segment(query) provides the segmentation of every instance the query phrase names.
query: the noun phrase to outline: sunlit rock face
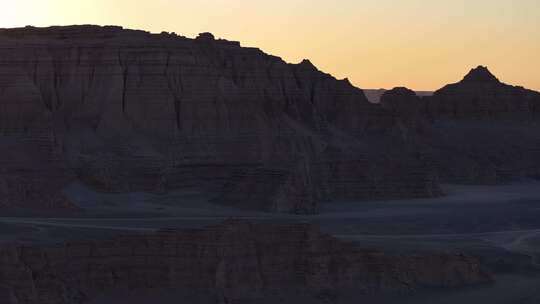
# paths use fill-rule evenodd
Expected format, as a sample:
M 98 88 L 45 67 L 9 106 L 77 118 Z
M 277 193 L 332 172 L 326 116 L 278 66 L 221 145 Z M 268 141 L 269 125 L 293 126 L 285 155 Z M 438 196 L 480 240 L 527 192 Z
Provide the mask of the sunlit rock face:
M 425 287 L 457 287 L 492 282 L 491 276 L 481 270 L 478 260 L 466 256 L 439 254 L 416 256 L 390 256 L 376 251 L 363 249 L 321 233 L 315 226 L 304 224 L 286 225 L 250 224 L 245 222 L 229 221 L 221 225 L 197 230 L 163 231 L 153 234 L 126 236 L 108 241 L 75 242 L 48 247 L 24 247 L 3 245 L 0 250 L 0 294 L 4 303 L 38 304 L 84 303 L 108 291 L 120 289 L 137 290 L 152 288 L 172 288 L 213 296 L 217 302 L 234 303 L 241 301 L 262 299 L 267 294 L 305 293 L 310 294 L 338 294 L 351 290 L 361 293 L 376 293 L 388 291 L 410 292 Z
M 3 137 L 29 142 L 48 151 L 40 154 L 40 160 L 56 170 L 48 180 L 56 186 L 47 188 L 46 196 L 58 196 L 58 190 L 69 180 L 76 178 L 102 191 L 166 191 L 183 187 L 203 186 L 219 190 L 239 169 L 257 173 L 257 168 L 294 168 L 300 158 L 324 171 L 315 179 L 329 187 L 336 183 L 347 196 L 362 192 L 358 187 L 362 180 L 372 178 L 367 172 L 350 173 L 357 182 L 349 183 L 339 175 L 330 183 L 322 178 L 335 162 L 324 159 L 329 150 L 338 155 L 348 154 L 351 161 L 381 156 L 377 149 L 392 139 L 391 131 L 393 122 L 388 111 L 369 103 L 361 90 L 354 87 L 346 80 L 337 80 L 330 75 L 321 72 L 307 60 L 297 64 L 288 64 L 255 48 L 242 48 L 238 42 L 219 40 L 205 32 L 194 40 L 167 33 L 153 34 L 114 27 L 74 26 L 68 27 L 6 29 L 0 31 L 0 130 Z M 8 169 L 0 184 L 10 183 L 6 176 L 21 178 L 26 183 L 36 184 L 28 176 L 45 176 L 53 170 L 29 167 L 28 172 L 21 173 Z M 411 181 L 406 185 L 393 178 L 393 186 L 374 198 L 407 197 Z M 412 182 L 417 192 L 431 193 L 423 181 L 427 172 L 417 171 L 420 178 Z M 19 204 L 26 198 L 15 197 L 5 204 Z M 287 208 L 293 210 L 314 208 L 298 208 L 298 202 L 291 202 Z M 375 144 L 365 144 L 373 136 L 379 138 Z M 337 192 L 321 186 L 326 194 Z M 393 159 L 397 165 L 404 165 L 400 159 Z M 378 178 L 378 183 L 385 183 L 384 178 Z M 375 170 L 374 176 L 384 175 Z M 401 180 L 410 179 L 407 174 Z

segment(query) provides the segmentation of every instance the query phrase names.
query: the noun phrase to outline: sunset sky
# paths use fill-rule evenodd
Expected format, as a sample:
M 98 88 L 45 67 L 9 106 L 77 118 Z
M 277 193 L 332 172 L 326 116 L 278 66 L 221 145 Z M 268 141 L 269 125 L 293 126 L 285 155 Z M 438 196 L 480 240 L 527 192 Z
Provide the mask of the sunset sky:
M 191 37 L 200 32 L 209 31 L 221 38 L 241 41 L 243 46 L 254 46 L 291 62 L 298 62 L 307 57 L 322 70 L 340 78 L 348 77 L 354 84 L 362 88 L 390 88 L 396 86 L 405 86 L 418 90 L 434 90 L 447 83 L 459 81 L 469 69 L 478 65 L 487 65 L 502 81 L 540 90 L 540 0 L 289 0 L 285 1 L 253 0 L 139 0 L 1 0 L 0 27 L 64 25 L 73 24 L 111 24 L 155 32 L 168 31 Z

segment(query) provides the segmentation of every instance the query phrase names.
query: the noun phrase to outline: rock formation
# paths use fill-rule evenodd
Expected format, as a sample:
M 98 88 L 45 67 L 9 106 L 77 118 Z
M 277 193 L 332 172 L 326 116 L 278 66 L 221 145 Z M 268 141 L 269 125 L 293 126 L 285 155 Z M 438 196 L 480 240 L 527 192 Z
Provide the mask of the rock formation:
M 7 147 L 0 157 L 5 164 L 0 172 L 0 207 L 64 208 L 72 205 L 60 194 L 69 181 L 79 180 L 101 191 L 119 192 L 140 191 L 162 192 L 187 187 L 199 187 L 216 192 L 216 203 L 248 207 L 251 198 L 266 198 L 253 204 L 263 209 L 313 213 L 321 200 L 427 197 L 440 194 L 437 176 L 463 178 L 468 174 L 473 182 L 513 172 L 505 175 L 539 175 L 538 161 L 532 161 L 539 146 L 531 135 L 527 135 L 527 161 L 508 165 L 509 150 L 495 147 L 496 154 L 484 153 L 484 148 L 460 143 L 441 142 L 442 122 L 473 121 L 537 121 L 540 93 L 503 84 L 483 67 L 472 70 L 462 81 L 439 90 L 431 97 L 418 98 L 404 88 L 385 92 L 380 105 L 368 102 L 362 90 L 320 71 L 308 59 L 294 65 L 254 48 L 243 48 L 238 42 L 216 39 L 211 33 L 202 33 L 195 40 L 168 33 L 155 34 L 109 26 L 74 26 L 70 27 L 0 29 L 0 142 Z M 472 172 L 451 173 L 454 166 L 448 160 L 466 163 Z M 476 154 L 477 149 L 481 159 L 470 161 L 460 155 Z M 516 166 L 533 168 L 514 173 Z M 302 173 L 297 168 L 298 160 L 305 164 Z M 454 147 L 460 151 L 452 155 L 446 155 Z
M 540 174 L 540 130 L 537 124 L 537 109 L 540 104 L 540 93 L 502 83 L 483 66 L 472 70 L 460 82 L 446 86 L 438 91 L 431 97 L 418 97 L 410 90 L 399 88 L 386 92 L 381 101 L 381 105 L 390 111 L 394 117 L 396 133 L 408 139 L 409 144 L 413 143 L 413 148 L 425 154 L 431 161 L 439 177 L 446 182 L 480 184 L 494 184 L 526 178 L 538 178 Z
M 533 121 L 538 118 L 537 111 L 540 104 L 540 93 L 517 86 L 508 85 L 502 82 L 489 71 L 487 67 L 481 66 L 473 69 L 459 82 L 447 85 L 434 92 L 433 96 L 421 96 L 406 88 L 396 88 L 390 91 L 385 91 L 381 97 L 381 104 L 395 113 L 397 111 L 410 117 L 413 111 L 429 116 L 432 120 L 443 120 L 447 119 L 454 120 L 483 121 L 489 120 L 496 121 Z
M 382 107 L 390 112 L 395 121 L 393 123 L 394 127 L 398 127 L 403 132 L 407 132 L 410 134 L 403 134 L 403 136 L 412 135 L 410 136 L 421 135 L 428 131 L 429 127 L 426 115 L 427 105 L 426 98 L 421 98 L 413 91 L 403 87 L 398 87 L 391 90 L 387 91 L 382 95 L 380 103 Z
M 379 103 L 384 93 L 388 91 L 387 89 L 363 89 L 363 91 L 369 101 L 373 103 Z M 428 96 L 432 96 L 434 92 L 430 91 L 415 91 L 416 95 L 421 97 Z
M 335 294 L 349 290 L 359 292 L 410 291 L 424 287 L 457 287 L 491 282 L 491 277 L 482 271 L 476 259 L 460 255 L 435 254 L 423 256 L 390 256 L 379 252 L 362 249 L 351 243 L 343 242 L 322 233 L 315 227 L 307 224 L 281 225 L 255 225 L 243 222 L 229 221 L 221 225 L 196 230 L 174 231 L 162 231 L 154 234 L 125 236 L 109 241 L 74 242 L 50 247 L 0 246 L 0 294 L 5 304 L 44 304 L 83 303 L 106 291 L 123 288 L 133 289 L 162 288 L 186 289 L 214 295 L 217 300 L 229 303 L 248 299 L 255 300 L 270 292 L 284 294 L 288 291 L 314 293 L 331 292 Z
M 486 67 L 480 66 L 467 73 L 463 80 L 457 83 L 448 85 L 435 92 L 429 103 L 429 111 L 432 116 L 436 118 L 444 118 L 474 120 L 506 120 L 515 121 L 538 120 L 538 108 L 540 104 L 540 93 L 519 87 L 511 86 L 500 82 Z
M 433 131 L 429 140 L 434 148 L 434 157 L 438 163 L 440 176 L 449 182 L 493 184 L 525 178 L 538 178 L 540 174 L 540 141 L 537 110 L 540 103 L 540 93 L 522 88 L 508 85 L 501 82 L 485 67 L 479 66 L 468 73 L 461 82 L 447 86 L 435 92 L 434 96 L 428 100 L 428 115 L 434 120 Z
M 19 142 L 31 142 L 34 147 L 43 145 L 48 152 L 30 158 L 55 169 L 42 169 L 52 174 L 34 170 L 24 174 L 9 166 L 1 177 L 0 186 L 10 183 L 6 176 L 20 180 L 22 184 L 35 185 L 30 176 L 50 176 L 55 187 L 42 187 L 46 197 L 58 197 L 62 187 L 74 177 L 102 191 L 162 191 L 193 186 L 219 189 L 239 172 L 261 173 L 264 180 L 266 172 L 294 168 L 298 159 L 308 159 L 310 164 L 324 171 L 318 176 L 330 176 L 329 168 L 340 166 L 342 158 L 357 161 L 391 156 L 375 150 L 393 140 L 390 132 L 393 128 L 390 114 L 379 106 L 369 103 L 361 90 L 354 87 L 346 80 L 338 80 L 320 71 L 308 60 L 293 65 L 254 48 L 242 48 L 239 43 L 215 38 L 211 33 L 203 33 L 194 40 L 168 33 L 154 34 L 108 26 L 73 26 L 69 27 L 0 29 L 0 133 L 2 138 L 12 138 Z M 420 170 L 411 173 L 377 166 L 371 177 L 360 171 L 354 179 L 376 179 L 390 171 L 394 174 L 392 184 L 379 196 L 375 192 L 366 196 L 358 186 L 337 176 L 340 189 L 325 189 L 326 193 L 344 192 L 348 197 L 394 197 L 402 198 L 410 196 L 406 189 L 411 182 L 420 187 L 434 185 L 423 183 L 432 173 Z M 306 195 L 283 190 L 283 186 L 269 187 L 272 197 L 290 194 L 300 198 Z M 299 202 L 287 203 L 293 210 L 312 210 L 317 201 L 306 199 L 307 206 L 299 207 Z M 25 195 L 15 195 L 6 205 L 40 205 L 36 202 L 25 204 Z M 336 183 L 315 176 L 316 188 L 330 187 Z M 392 160 L 396 167 L 406 167 L 410 154 Z M 379 138 L 377 144 L 365 145 L 365 138 Z M 435 189 L 427 188 L 414 193 L 431 193 Z M 330 159 L 323 158 L 330 152 L 338 157 Z M 297 176 L 292 172 L 285 172 L 285 176 Z
M 45 137 L 0 136 L 0 186 L 0 208 L 34 208 L 38 206 L 42 209 L 75 209 L 74 205 L 62 194 L 62 190 L 66 183 L 73 180 L 74 176 L 59 154 L 50 150 L 49 138 Z
M 274 212 L 289 212 L 307 214 L 317 213 L 321 197 L 315 186 L 309 162 L 304 161 L 300 161 L 291 168 L 276 169 L 264 168 L 257 168 L 239 171 L 231 177 L 225 185 L 221 196 L 215 200 L 224 204 L 246 209 L 263 210 Z

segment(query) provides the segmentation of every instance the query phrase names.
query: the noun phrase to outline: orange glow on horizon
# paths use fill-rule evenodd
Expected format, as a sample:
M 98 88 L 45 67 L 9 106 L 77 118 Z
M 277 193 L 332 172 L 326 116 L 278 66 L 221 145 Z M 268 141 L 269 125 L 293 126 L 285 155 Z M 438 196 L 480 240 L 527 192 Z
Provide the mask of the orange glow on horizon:
M 398 1 L 392 0 L 291 0 L 287 1 L 239 0 L 182 1 L 164 0 L 142 1 L 114 0 L 0 0 L 3 9 L 0 15 L 0 27 L 13 27 L 29 25 L 40 26 L 81 24 L 119 25 L 127 28 L 142 29 L 154 32 L 168 31 L 191 37 L 201 32 L 209 31 L 222 38 L 241 41 L 243 46 L 254 46 L 290 62 L 298 62 L 307 57 L 321 70 L 332 74 L 338 78 L 348 78 L 360 88 L 387 88 L 403 86 L 418 90 L 435 90 L 446 84 L 458 81 L 473 67 L 485 64 L 503 82 L 523 86 L 540 91 L 540 2 L 536 0 L 433 0 L 429 1 L 419 0 Z

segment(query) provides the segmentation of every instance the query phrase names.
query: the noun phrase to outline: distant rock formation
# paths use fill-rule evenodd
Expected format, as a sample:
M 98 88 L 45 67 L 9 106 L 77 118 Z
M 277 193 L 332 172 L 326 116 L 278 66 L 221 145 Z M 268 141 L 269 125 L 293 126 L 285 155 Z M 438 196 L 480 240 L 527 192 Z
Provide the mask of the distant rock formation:
M 387 91 L 382 95 L 380 103 L 383 108 L 386 109 L 392 113 L 393 117 L 409 125 L 420 121 L 424 117 L 427 105 L 425 101 L 421 98 L 413 91 L 403 87 L 398 87 L 391 90 Z
M 435 147 L 434 156 L 439 165 L 439 174 L 445 179 L 451 182 L 493 184 L 526 178 L 540 178 L 540 130 L 537 125 L 539 116 L 537 110 L 540 103 L 540 93 L 522 88 L 508 85 L 501 82 L 485 67 L 479 66 L 468 73 L 461 82 L 449 85 L 435 92 L 433 98 L 429 99 L 429 115 L 435 120 L 434 131 L 430 140 Z
M 436 254 L 420 256 L 391 256 L 375 251 L 363 249 L 321 233 L 316 227 L 306 224 L 284 225 L 257 225 L 235 221 L 228 221 L 221 225 L 195 230 L 163 231 L 153 234 L 126 236 L 108 241 L 72 242 L 56 246 L 28 247 L 0 245 L 0 295 L 3 304 L 48 304 L 83 303 L 105 292 L 117 289 L 173 288 L 177 290 L 188 290 L 215 297 L 216 301 L 226 303 L 262 299 L 268 293 L 287 295 L 287 292 L 338 295 L 342 292 L 352 290 L 359 293 L 377 293 L 385 291 L 412 291 L 425 287 L 450 288 L 492 282 L 491 276 L 482 271 L 477 259 L 461 255 Z
M 364 94 L 365 94 L 367 99 L 372 103 L 379 103 L 384 93 L 388 91 L 387 89 L 363 89 Z M 415 91 L 416 95 L 421 97 L 426 96 L 432 96 L 434 92 L 430 91 Z
M 540 177 L 540 129 L 538 125 L 538 110 L 540 103 L 540 93 L 522 88 L 504 84 L 485 67 L 479 66 L 468 73 L 460 82 L 448 85 L 439 90 L 431 97 L 417 98 L 416 103 L 410 91 L 407 98 L 401 97 L 402 102 L 411 105 L 411 109 L 402 109 L 401 113 L 415 109 L 420 109 L 420 118 L 415 121 L 431 121 L 432 123 L 424 134 L 423 143 L 431 150 L 430 154 L 435 164 L 439 176 L 445 182 L 475 184 L 497 184 L 522 179 Z M 412 117 L 409 112 L 400 116 Z M 386 103 L 396 103 L 391 98 Z
M 499 79 L 492 74 L 487 67 L 483 66 L 478 66 L 477 68 L 471 69 L 471 71 L 463 78 L 462 83 L 477 84 L 495 84 L 500 83 Z
M 436 118 L 444 118 L 472 120 L 490 120 L 525 121 L 535 120 L 539 119 L 538 110 L 540 103 L 540 93 L 519 87 L 507 85 L 501 82 L 489 71 L 487 67 L 479 66 L 468 73 L 463 80 L 457 83 L 448 85 L 435 92 L 429 103 L 429 111 L 432 116 Z
M 373 162 L 380 158 L 389 158 L 384 149 L 393 140 L 391 115 L 379 106 L 369 103 L 361 90 L 354 87 L 346 80 L 338 80 L 320 71 L 308 60 L 293 65 L 254 48 L 242 48 L 239 43 L 215 38 L 211 33 L 202 33 L 195 40 L 168 33 L 154 34 L 109 26 L 88 26 L 5 29 L 0 31 L 0 137 L 18 142 L 28 141 L 46 150 L 39 155 L 40 166 L 23 165 L 25 172 L 8 167 L 0 176 L 0 185 L 10 183 L 9 179 L 18 178 L 22 184 L 37 185 L 35 180 L 45 176 L 55 186 L 39 188 L 45 197 L 57 197 L 65 183 L 76 178 L 102 191 L 163 191 L 193 186 L 217 189 L 230 182 L 237 172 L 250 172 L 265 180 L 265 172 L 294 167 L 298 159 L 308 159 L 310 164 L 322 171 L 318 176 L 332 176 L 332 168 L 342 166 L 343 159 Z M 377 179 L 391 171 L 396 174 L 384 192 L 362 193 L 363 186 L 338 177 L 332 181 L 317 177 L 314 187 L 322 192 L 374 198 L 409 197 L 407 190 L 412 182 L 416 186 L 414 195 L 434 192 L 424 182 L 432 173 L 420 170 L 415 172 L 393 171 L 380 162 L 381 166 L 372 166 L 371 171 L 348 172 L 357 180 Z M 304 207 L 285 197 L 292 211 L 312 210 L 319 200 L 307 199 Z M 38 202 L 26 204 L 25 195 L 11 195 L 5 205 L 31 205 L 41 207 Z M 270 189 L 269 197 L 284 195 L 305 196 L 287 190 L 281 185 Z M 392 160 L 394 166 L 404 168 L 411 156 L 406 154 Z M 262 191 L 256 187 L 247 189 L 246 197 L 230 204 L 242 205 L 250 195 L 249 191 Z M 54 175 L 42 174 L 46 166 L 55 167 Z M 365 144 L 366 138 L 376 138 L 377 144 Z M 332 200 L 336 197 L 317 195 L 312 197 Z M 284 176 L 296 176 L 287 171 Z M 239 179 L 239 189 L 245 181 Z M 326 158 L 330 151 L 334 157 Z

